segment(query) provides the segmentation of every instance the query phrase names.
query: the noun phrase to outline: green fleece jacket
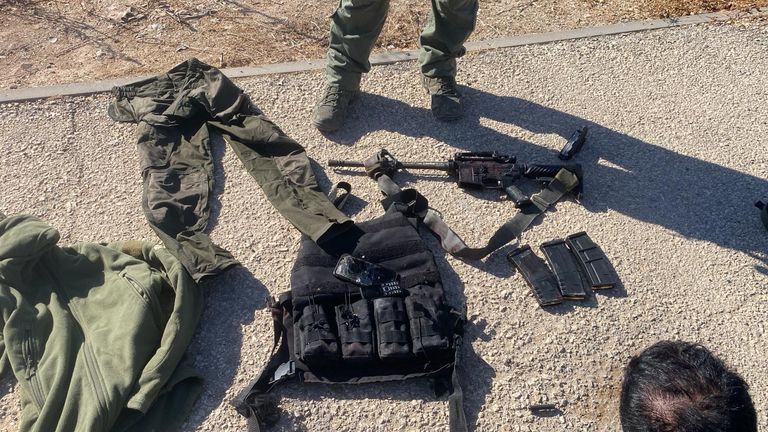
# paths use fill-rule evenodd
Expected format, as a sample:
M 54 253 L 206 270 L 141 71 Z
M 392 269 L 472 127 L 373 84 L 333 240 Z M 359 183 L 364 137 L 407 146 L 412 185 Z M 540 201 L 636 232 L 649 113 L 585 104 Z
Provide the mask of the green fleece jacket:
M 202 296 L 198 286 L 169 252 L 150 243 L 132 241 L 109 244 L 80 243 L 71 247 L 58 247 L 59 232 L 34 216 L 3 217 L 0 213 L 0 378 L 7 379 L 9 367 L 20 384 L 22 411 L 20 426 L 21 431 L 164 431 L 178 429 L 199 394 L 200 378 L 182 359 L 200 317 Z

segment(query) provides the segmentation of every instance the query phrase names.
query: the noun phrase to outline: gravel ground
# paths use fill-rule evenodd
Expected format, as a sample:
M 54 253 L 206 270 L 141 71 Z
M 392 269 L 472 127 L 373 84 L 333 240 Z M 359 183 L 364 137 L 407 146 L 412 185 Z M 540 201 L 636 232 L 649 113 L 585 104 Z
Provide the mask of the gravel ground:
M 188 57 L 195 56 L 217 67 L 234 67 L 293 61 L 324 57 L 328 51 L 330 16 L 340 2 L 332 0 L 82 0 L 75 2 L 59 0 L 2 0 L 0 4 L 0 60 L 0 88 L 48 85 L 160 73 Z M 679 16 L 723 10 L 743 10 L 768 5 L 768 0 L 484 0 L 479 3 L 477 23 L 470 40 L 475 41 L 514 35 L 555 31 L 637 20 Z M 418 48 L 419 36 L 426 22 L 431 1 L 391 0 L 388 19 L 375 46 L 376 52 Z
M 768 24 L 756 22 L 736 25 L 706 25 L 470 54 L 461 62 L 459 80 L 465 87 L 467 118 L 453 125 L 433 122 L 414 62 L 377 68 L 364 80 L 365 95 L 356 103 L 347 129 L 325 138 L 307 124 L 322 81 L 320 72 L 262 77 L 238 81 L 266 113 L 306 147 L 319 164 L 325 186 L 341 179 L 351 181 L 358 196 L 349 207 L 359 221 L 381 214 L 374 183 L 363 176 L 347 175 L 322 167 L 331 158 L 361 159 L 384 146 L 402 159 L 441 159 L 458 150 L 497 150 L 518 155 L 521 160 L 553 164 L 566 136 L 582 124 L 591 127 L 588 143 L 577 159 L 586 169 L 585 194 L 581 202 L 563 201 L 523 238 L 531 246 L 584 229 L 607 251 L 624 284 L 586 300 L 544 310 L 538 307 L 521 277 L 513 273 L 501 252 L 473 266 L 444 255 L 427 234 L 454 301 L 465 301 L 471 321 L 462 360 L 467 415 L 477 431 L 619 431 L 617 404 L 622 369 L 630 357 L 659 339 L 681 339 L 705 343 L 741 373 L 750 385 L 762 428 L 768 427 L 768 374 L 765 370 L 768 240 L 752 202 L 768 191 L 768 122 L 764 113 L 768 89 Z M 114 124 L 106 115 L 109 94 L 0 106 L 0 207 L 7 213 L 28 212 L 44 218 L 62 231 L 62 242 L 155 239 L 140 210 L 140 183 L 133 125 Z M 288 274 L 297 249 L 298 233 L 277 215 L 229 149 L 219 139 L 217 219 L 211 236 L 241 260 L 245 267 L 206 282 L 207 305 L 190 354 L 206 379 L 206 388 L 184 430 L 224 431 L 244 429 L 244 421 L 226 403 L 266 363 L 272 336 L 270 317 L 264 309 L 265 297 L 288 289 Z M 274 431 L 410 431 L 447 430 L 447 403 L 434 400 L 426 382 L 348 387 L 286 385 L 282 390 L 284 415 Z M 495 193 L 466 194 L 450 183 L 405 173 L 399 181 L 416 185 L 470 245 L 478 245 L 515 211 L 510 203 L 497 201 Z M 0 430 L 15 430 L 18 420 L 17 386 L 11 378 L 0 381 Z M 536 402 L 556 402 L 564 414 L 541 419 L 517 408 Z

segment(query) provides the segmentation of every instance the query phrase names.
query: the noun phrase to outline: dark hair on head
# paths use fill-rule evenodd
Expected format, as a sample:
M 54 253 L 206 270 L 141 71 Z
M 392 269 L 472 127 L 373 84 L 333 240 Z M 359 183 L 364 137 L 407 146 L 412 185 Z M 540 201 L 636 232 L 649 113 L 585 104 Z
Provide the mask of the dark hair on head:
M 704 347 L 698 344 L 676 341 L 662 341 L 653 345 L 631 360 L 625 371 L 620 404 L 621 423 L 624 432 L 757 432 L 756 412 L 748 392 L 748 386 L 738 374 L 727 369 L 725 364 Z

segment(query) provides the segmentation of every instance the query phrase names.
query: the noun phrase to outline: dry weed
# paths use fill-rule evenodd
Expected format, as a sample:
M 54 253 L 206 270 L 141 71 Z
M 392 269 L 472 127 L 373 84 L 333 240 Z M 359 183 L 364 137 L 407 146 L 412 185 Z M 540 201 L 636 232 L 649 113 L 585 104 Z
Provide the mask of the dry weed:
M 764 0 L 645 0 L 640 2 L 639 6 L 655 16 L 662 17 L 670 17 L 726 10 L 747 10 L 768 5 L 768 1 Z

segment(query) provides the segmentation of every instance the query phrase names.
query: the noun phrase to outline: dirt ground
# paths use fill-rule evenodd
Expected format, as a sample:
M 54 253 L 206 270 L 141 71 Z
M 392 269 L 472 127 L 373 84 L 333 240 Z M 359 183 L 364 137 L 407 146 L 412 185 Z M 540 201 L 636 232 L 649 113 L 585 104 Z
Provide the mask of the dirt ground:
M 264 64 L 323 57 L 328 43 L 329 17 L 338 3 L 333 0 L 124 0 L 120 1 L 92 0 L 49 1 L 41 0 L 0 0 L 0 68 L 7 72 L 0 77 L 0 88 L 46 85 L 160 72 L 181 60 L 194 56 L 219 67 Z M 768 5 L 766 0 L 481 0 L 477 28 L 471 39 L 478 40 L 524 33 L 543 32 L 640 19 L 674 16 L 726 9 L 745 9 Z M 392 0 L 389 19 L 376 48 L 379 52 L 417 47 L 419 33 L 426 20 L 429 1 Z

